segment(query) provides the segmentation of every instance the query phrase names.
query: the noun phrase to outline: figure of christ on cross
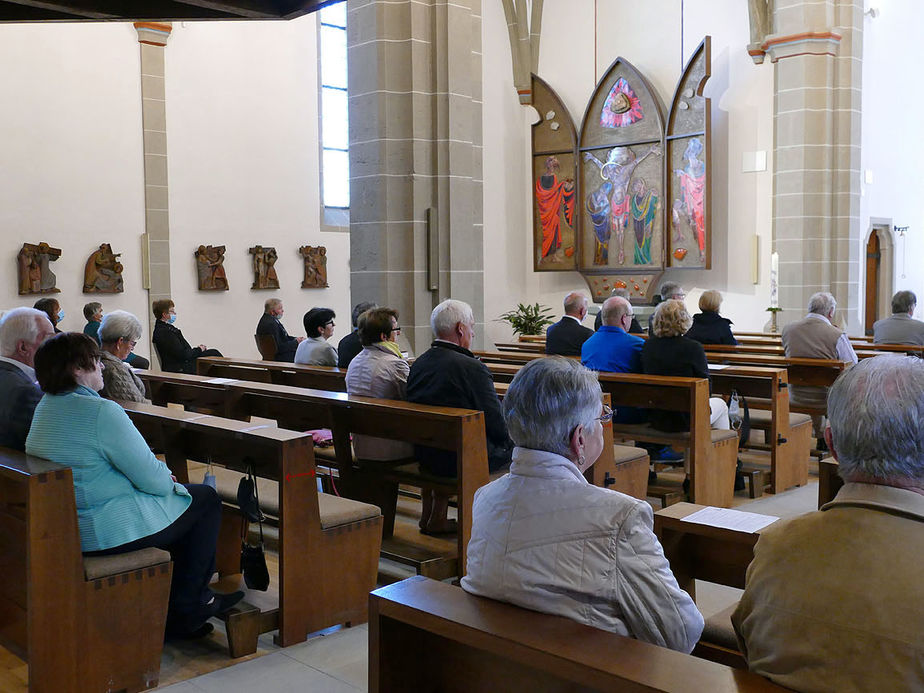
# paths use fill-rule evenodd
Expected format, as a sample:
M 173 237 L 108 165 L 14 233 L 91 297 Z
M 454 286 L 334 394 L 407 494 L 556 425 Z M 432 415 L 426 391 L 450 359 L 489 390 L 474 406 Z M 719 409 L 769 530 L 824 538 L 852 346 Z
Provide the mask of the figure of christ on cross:
M 628 224 L 630 209 L 628 185 L 637 167 L 651 154 L 659 155 L 661 151 L 659 144 L 654 144 L 638 159 L 629 147 L 616 147 L 611 150 L 605 162 L 599 160 L 590 152 L 584 152 L 584 159 L 595 164 L 599 169 L 603 182 L 596 191 L 587 196 L 587 208 L 591 215 L 595 230 L 595 249 L 594 264 L 608 264 L 608 244 L 611 232 L 615 231 L 618 251 L 617 262 L 621 265 L 625 263 L 624 243 L 625 231 Z M 603 204 L 608 198 L 609 218 L 605 218 Z

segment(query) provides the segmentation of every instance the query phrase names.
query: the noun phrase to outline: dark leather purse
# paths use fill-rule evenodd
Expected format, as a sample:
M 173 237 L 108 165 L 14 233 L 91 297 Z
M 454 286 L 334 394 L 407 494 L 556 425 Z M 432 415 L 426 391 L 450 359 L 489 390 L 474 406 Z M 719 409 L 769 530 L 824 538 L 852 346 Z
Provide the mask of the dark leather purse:
M 247 460 L 247 475 L 240 480 L 237 497 L 243 521 L 242 534 L 243 534 L 240 566 L 246 586 L 250 589 L 262 591 L 267 591 L 269 584 L 269 576 L 264 553 L 264 539 L 262 529 L 262 523 L 265 517 L 260 508 L 253 460 Z M 252 545 L 247 542 L 246 533 L 250 521 L 258 522 L 260 538 L 258 544 Z

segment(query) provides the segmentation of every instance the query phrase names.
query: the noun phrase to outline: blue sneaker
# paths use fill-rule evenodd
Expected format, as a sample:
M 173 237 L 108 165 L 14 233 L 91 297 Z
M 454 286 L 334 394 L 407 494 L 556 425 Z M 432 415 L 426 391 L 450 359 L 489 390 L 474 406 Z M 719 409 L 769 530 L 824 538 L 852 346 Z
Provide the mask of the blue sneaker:
M 682 462 L 684 459 L 684 454 L 673 450 L 670 446 L 666 446 L 659 450 L 652 457 L 653 461 L 673 463 L 674 462 Z

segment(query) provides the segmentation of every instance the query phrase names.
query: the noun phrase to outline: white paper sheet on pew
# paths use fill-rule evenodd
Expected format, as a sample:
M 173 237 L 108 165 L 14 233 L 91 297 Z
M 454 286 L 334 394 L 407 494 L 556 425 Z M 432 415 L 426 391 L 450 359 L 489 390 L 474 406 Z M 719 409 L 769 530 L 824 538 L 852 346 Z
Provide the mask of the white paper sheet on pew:
M 215 378 L 209 379 L 201 382 L 212 384 L 228 384 L 240 382 L 237 379 L 220 377 Z
M 715 507 L 706 507 L 683 518 L 683 521 L 728 529 L 753 533 L 771 524 L 779 519 L 778 517 Z
M 707 368 L 710 370 L 720 370 L 728 368 L 728 365 L 720 364 L 707 364 Z

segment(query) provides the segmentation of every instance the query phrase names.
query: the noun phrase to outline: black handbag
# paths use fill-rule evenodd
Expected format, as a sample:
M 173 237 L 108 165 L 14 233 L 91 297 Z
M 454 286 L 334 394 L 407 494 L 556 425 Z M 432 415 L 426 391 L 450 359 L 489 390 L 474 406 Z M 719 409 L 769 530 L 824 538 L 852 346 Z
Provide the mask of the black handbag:
M 269 576 L 264 553 L 264 540 L 262 528 L 262 523 L 265 517 L 260 508 L 254 465 L 252 460 L 248 460 L 247 469 L 247 475 L 240 480 L 238 491 L 238 502 L 243 518 L 241 559 L 240 566 L 246 586 L 250 589 L 262 591 L 267 591 L 269 584 Z M 252 545 L 247 542 L 246 533 L 249 521 L 258 522 L 260 538 L 258 544 Z

